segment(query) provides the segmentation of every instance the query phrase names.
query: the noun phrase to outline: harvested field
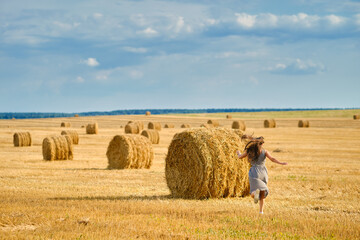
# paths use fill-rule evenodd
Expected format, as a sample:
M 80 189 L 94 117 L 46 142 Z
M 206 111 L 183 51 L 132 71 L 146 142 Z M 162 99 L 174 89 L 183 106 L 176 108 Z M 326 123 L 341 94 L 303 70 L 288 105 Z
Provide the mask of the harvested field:
M 264 148 L 279 160 L 288 162 L 289 166 L 280 166 L 267 160 L 266 164 L 269 175 L 269 195 L 265 202 L 265 215 L 258 216 L 258 207 L 249 196 L 202 200 L 191 200 L 173 197 L 167 185 L 165 174 L 165 161 L 169 146 L 175 134 L 192 130 L 180 128 L 183 123 L 198 127 L 209 119 L 216 119 L 224 128 L 231 129 L 232 121 L 224 118 L 225 114 L 159 115 L 142 116 L 136 115 L 87 117 L 71 118 L 72 130 L 76 130 L 81 140 L 78 145 L 73 145 L 74 160 L 68 161 L 44 161 L 42 153 L 42 140 L 48 136 L 59 134 L 59 121 L 67 121 L 67 118 L 48 119 L 0 120 L 0 239 L 223 239 L 359 239 L 360 205 L 360 193 L 358 189 L 360 182 L 360 122 L 353 120 L 353 115 L 360 110 L 352 111 L 290 112 L 232 113 L 233 119 L 246 119 L 246 134 L 265 137 Z M 161 140 L 159 144 L 153 145 L 154 157 L 150 169 L 108 169 L 107 148 L 114 136 L 123 132 L 119 125 L 125 126 L 129 120 L 174 124 L 177 128 L 167 128 L 159 132 Z M 31 132 L 32 146 L 24 148 L 13 147 L 13 136 L 14 132 Z M 80 127 L 90 122 L 98 122 L 101 127 L 99 134 L 89 135 Z M 264 119 L 276 118 L 277 128 L 263 128 Z M 298 128 L 299 119 L 311 121 L 311 128 Z

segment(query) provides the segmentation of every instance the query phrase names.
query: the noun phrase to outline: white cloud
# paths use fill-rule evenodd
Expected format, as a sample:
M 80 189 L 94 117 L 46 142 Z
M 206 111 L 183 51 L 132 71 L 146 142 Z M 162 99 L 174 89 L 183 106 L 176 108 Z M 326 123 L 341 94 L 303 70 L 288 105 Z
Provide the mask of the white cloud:
M 128 47 L 124 47 L 123 49 L 128 52 L 137 53 L 146 53 L 148 50 L 145 48 L 140 48 Z
M 93 16 L 95 19 L 101 19 L 103 16 L 103 14 L 99 13 L 94 13 Z
M 324 17 L 329 21 L 331 25 L 339 25 L 345 22 L 345 19 L 341 17 L 334 15 L 331 15 Z
M 294 60 L 289 63 L 279 63 L 274 66 L 276 67 L 271 67 L 267 69 L 272 73 L 279 74 L 298 75 L 311 74 L 315 74 L 321 72 L 323 72 L 325 69 L 324 65 L 320 63 L 313 63 L 311 60 L 305 61 L 299 59 L 295 59 L 297 60 Z
M 255 24 L 257 15 L 251 15 L 244 13 L 236 13 L 235 15 L 237 16 L 237 20 L 236 20 L 239 25 L 245 28 L 252 28 Z
M 76 78 L 76 82 L 80 83 L 84 83 L 85 82 L 84 78 L 83 78 L 80 76 L 79 76 Z
M 355 17 L 355 21 L 357 25 L 360 25 L 360 14 L 356 14 Z
M 82 61 L 89 66 L 94 67 L 98 66 L 99 64 L 99 62 L 95 59 L 97 58 L 87 58 L 89 59 Z
M 252 84 L 258 85 L 259 83 L 258 79 L 253 76 L 250 76 L 250 82 L 254 83 Z
M 148 36 L 153 36 L 157 34 L 158 32 L 150 27 L 147 28 L 141 31 L 138 31 L 138 33 L 147 35 Z
M 72 30 L 72 29 L 77 27 L 81 24 L 79 22 L 69 23 L 65 23 L 57 21 L 54 21 L 53 24 L 58 27 L 64 30 Z
M 139 79 L 143 77 L 143 73 L 141 71 L 135 70 L 131 70 L 129 74 L 132 79 Z

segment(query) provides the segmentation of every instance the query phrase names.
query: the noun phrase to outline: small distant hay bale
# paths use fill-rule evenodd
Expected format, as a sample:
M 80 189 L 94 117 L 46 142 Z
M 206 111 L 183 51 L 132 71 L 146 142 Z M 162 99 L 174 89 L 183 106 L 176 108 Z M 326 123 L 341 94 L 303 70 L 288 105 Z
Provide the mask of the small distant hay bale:
M 15 132 L 13 136 L 13 142 L 15 147 L 31 146 L 32 142 L 31 136 L 30 132 Z
M 61 127 L 71 127 L 71 123 L 69 122 L 62 122 L 61 125 Z
M 159 144 L 160 136 L 159 137 L 159 132 L 157 130 L 151 129 L 147 129 L 149 130 L 144 130 L 141 132 L 141 136 L 142 135 L 146 137 L 150 140 L 152 144 Z
M 174 128 L 174 124 L 166 124 L 165 123 L 164 128 Z
M 214 127 L 218 127 L 219 126 L 219 122 L 216 120 L 208 120 L 207 122 L 208 124 L 212 124 Z
M 241 138 L 243 131 L 221 128 L 192 128 L 176 134 L 170 144 L 166 158 L 165 175 L 167 183 L 172 195 L 176 197 L 195 199 L 232 197 L 244 196 L 249 194 L 250 189 L 248 175 L 250 165 L 246 158 L 240 159 L 237 157 L 236 150 L 242 151 L 246 145 Z
M 226 115 L 227 120 L 228 119 L 232 119 L 232 115 Z
M 79 115 L 78 114 L 74 114 L 74 117 L 79 117 Z
M 111 140 L 107 149 L 108 167 L 110 169 L 132 169 L 145 168 L 149 169 L 151 167 L 154 156 L 152 145 L 149 139 L 141 135 L 127 135 L 117 135 Z
M 158 122 L 149 122 L 148 125 L 148 129 L 154 129 L 160 131 L 161 131 L 161 124 Z
M 243 131 L 247 130 L 246 129 L 246 125 L 245 122 L 241 120 L 236 120 L 238 121 L 233 121 L 232 125 L 232 129 L 239 129 Z
M 147 116 L 151 115 L 151 112 L 150 111 L 146 111 L 145 115 Z
M 353 119 L 355 120 L 360 119 L 360 115 L 353 115 Z
M 91 123 L 87 125 L 86 128 L 86 133 L 89 134 L 98 134 L 98 123 Z
M 298 125 L 298 127 L 302 128 L 306 128 L 310 127 L 309 121 L 307 120 L 299 120 Z
M 79 136 L 77 132 L 73 130 L 69 130 L 65 131 L 65 130 L 61 132 L 61 135 L 67 135 L 71 137 L 72 141 L 72 143 L 77 145 L 79 142 Z
M 264 122 L 264 127 L 267 128 L 276 128 L 276 121 L 273 119 L 266 119 Z
M 48 161 L 57 160 L 72 160 L 73 158 L 73 146 L 71 137 L 67 135 L 62 135 L 58 136 L 46 137 L 43 141 L 42 146 L 43 156 L 44 160 L 50 160 Z
M 183 124 L 182 123 L 181 128 L 191 128 L 191 125 L 189 124 Z
M 83 126 L 82 124 L 81 128 L 85 128 L 84 124 Z
M 201 124 L 200 127 L 209 128 L 213 128 L 214 126 L 215 125 L 204 123 L 206 124 Z

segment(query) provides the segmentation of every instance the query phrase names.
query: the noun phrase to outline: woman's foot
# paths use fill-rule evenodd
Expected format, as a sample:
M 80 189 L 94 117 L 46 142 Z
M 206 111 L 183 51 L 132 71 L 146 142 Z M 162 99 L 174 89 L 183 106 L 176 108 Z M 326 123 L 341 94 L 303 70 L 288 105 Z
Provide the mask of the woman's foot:
M 254 195 L 254 203 L 258 203 L 260 195 L 260 189 L 256 189 L 258 190 L 255 190 Z

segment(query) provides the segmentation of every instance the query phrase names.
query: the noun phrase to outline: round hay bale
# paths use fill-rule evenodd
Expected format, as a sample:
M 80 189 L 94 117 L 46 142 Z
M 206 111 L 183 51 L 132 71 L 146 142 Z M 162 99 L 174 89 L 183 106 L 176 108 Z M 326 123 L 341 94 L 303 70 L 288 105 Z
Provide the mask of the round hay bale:
M 273 119 L 266 119 L 264 122 L 264 127 L 267 128 L 276 128 L 276 121 Z
M 69 122 L 62 122 L 61 125 L 61 127 L 71 127 L 71 123 Z
M 79 117 L 79 115 L 78 114 L 74 114 L 74 117 Z
M 240 159 L 237 157 L 236 150 L 243 150 L 245 145 L 241 139 L 242 133 L 240 130 L 236 130 L 221 128 L 192 128 L 176 134 L 172 140 L 168 149 L 166 160 L 165 173 L 167 184 L 173 196 L 178 197 L 196 199 L 212 198 L 235 197 L 248 195 L 250 188 L 249 184 L 248 173 L 250 166 L 246 158 Z
M 219 125 L 219 124 L 218 120 L 208 120 L 207 122 L 208 124 L 212 124 L 214 127 L 218 127 Z
M 174 124 L 166 124 L 165 123 L 164 128 L 174 128 Z
M 149 122 L 148 125 L 148 129 L 154 129 L 158 131 L 161 131 L 161 124 L 158 122 Z
M 243 131 L 247 130 L 246 129 L 246 125 L 245 122 L 241 120 L 236 120 L 238 121 L 233 121 L 232 125 L 232 129 L 239 129 Z
M 62 135 L 58 136 L 46 137 L 43 141 L 42 146 L 43 156 L 44 160 L 51 160 L 49 161 L 56 160 L 72 160 L 73 158 L 73 146 L 71 137 L 67 135 Z
M 82 124 L 81 128 L 85 128 L 84 124 L 83 126 Z
M 130 134 L 139 134 L 141 130 L 140 131 L 140 127 L 139 124 L 137 124 L 133 122 L 132 123 L 128 123 L 125 127 L 125 133 Z
M 77 145 L 79 142 L 79 137 L 77 132 L 73 130 L 69 130 L 65 131 L 65 130 L 61 132 L 61 135 L 67 135 L 71 137 L 72 141 L 72 143 Z
M 360 115 L 353 115 L 353 119 L 355 120 L 360 119 Z
M 89 134 L 98 134 L 98 123 L 90 123 L 92 124 L 88 124 L 86 127 L 86 133 Z
M 139 134 L 144 128 L 144 123 L 141 121 L 130 121 L 132 120 L 128 121 L 128 125 L 130 123 L 134 123 L 138 125 L 139 127 Z
M 226 115 L 227 120 L 228 119 L 232 119 L 232 115 Z
M 145 115 L 147 116 L 151 115 L 151 112 L 150 111 L 146 111 Z
M 309 121 L 307 120 L 299 120 L 298 125 L 298 127 L 303 128 L 307 128 L 311 125 L 309 125 Z
M 106 153 L 108 160 L 108 169 L 125 169 L 132 168 L 130 169 L 139 168 L 147 168 L 147 169 L 151 167 L 154 156 L 152 145 L 149 139 L 141 135 L 116 135 L 110 142 Z
M 183 124 L 182 123 L 181 128 L 191 128 L 191 125 L 189 124 Z
M 150 140 L 152 144 L 159 144 L 160 136 L 159 137 L 159 132 L 157 130 L 151 129 L 147 129 L 149 130 L 144 130 L 141 132 L 141 136 L 142 135 L 146 137 Z
M 204 123 L 206 124 L 201 124 L 200 127 L 209 128 L 213 128 L 214 126 L 215 125 Z
M 13 136 L 13 142 L 15 147 L 31 146 L 32 142 L 31 135 L 29 132 L 15 132 Z

